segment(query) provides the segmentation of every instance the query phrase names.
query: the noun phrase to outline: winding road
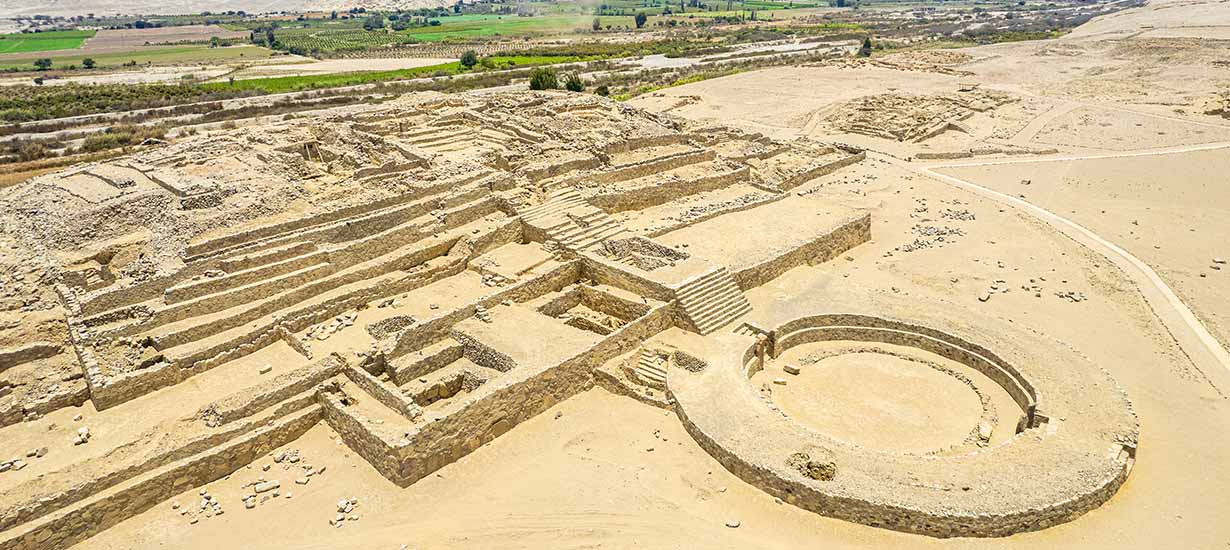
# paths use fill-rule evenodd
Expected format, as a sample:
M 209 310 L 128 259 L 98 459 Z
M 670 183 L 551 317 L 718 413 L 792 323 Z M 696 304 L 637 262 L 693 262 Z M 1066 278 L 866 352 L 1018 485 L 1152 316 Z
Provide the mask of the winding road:
M 1006 159 L 922 165 L 879 154 L 872 155 L 920 174 L 973 192 L 977 194 L 1017 208 L 1048 224 L 1077 242 L 1101 253 L 1122 270 L 1137 286 L 1154 313 L 1161 321 L 1186 355 L 1218 387 L 1230 390 L 1230 354 L 1186 305 L 1150 266 L 1123 248 L 1099 236 L 1089 229 L 1073 221 L 1025 200 L 1002 193 L 960 178 L 937 172 L 938 169 L 959 167 L 1136 157 L 1223 149 L 1230 148 L 1230 141 L 1208 144 L 1093 155 L 1062 155 L 1033 159 Z

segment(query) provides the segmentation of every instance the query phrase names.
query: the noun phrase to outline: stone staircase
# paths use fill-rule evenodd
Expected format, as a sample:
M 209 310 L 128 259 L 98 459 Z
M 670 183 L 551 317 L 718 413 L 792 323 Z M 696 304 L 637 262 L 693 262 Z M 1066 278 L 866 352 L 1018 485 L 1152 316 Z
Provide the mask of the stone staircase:
M 533 223 L 552 216 L 560 216 L 572 209 L 588 205 L 578 191 L 570 188 L 554 192 L 547 200 L 540 204 L 517 213 L 528 223 Z
M 699 334 L 708 334 L 742 316 L 752 309 L 750 304 L 727 269 L 723 267 L 686 283 L 675 292 L 684 313 Z
M 624 227 L 600 209 L 590 206 L 576 189 L 565 189 L 554 192 L 543 203 L 519 212 L 524 222 L 540 227 L 544 227 L 548 238 L 557 242 L 565 248 L 579 251 L 595 246 L 606 240 L 629 233 Z
M 666 366 L 660 363 L 660 357 L 652 351 L 643 347 L 640 351 L 637 364 L 633 371 L 638 381 L 647 386 L 665 390 L 666 386 Z
M 593 210 L 582 214 L 565 216 L 565 220 L 560 223 L 550 227 L 546 230 L 549 237 L 569 249 L 582 250 L 595 246 L 608 239 L 619 237 L 629 233 L 623 226 L 599 209 L 589 207 Z

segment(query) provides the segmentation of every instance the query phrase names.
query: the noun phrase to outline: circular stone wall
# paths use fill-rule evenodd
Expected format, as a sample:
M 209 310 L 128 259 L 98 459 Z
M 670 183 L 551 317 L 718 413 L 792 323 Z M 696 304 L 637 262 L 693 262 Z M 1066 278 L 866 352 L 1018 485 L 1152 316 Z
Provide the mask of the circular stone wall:
M 973 369 L 932 353 L 902 346 L 848 342 L 812 342 L 789 349 L 751 377 L 751 381 L 780 411 L 807 427 L 837 439 L 873 450 L 921 454 L 952 452 L 968 445 L 983 446 L 1010 436 L 1023 412 L 996 383 Z
M 1072 519 L 1108 500 L 1127 477 L 1134 461 L 1138 426 L 1128 400 L 1107 373 L 1065 345 L 995 319 L 966 320 L 959 326 L 923 312 L 909 322 L 885 316 L 843 313 L 809 316 L 782 323 L 757 338 L 733 333 L 708 337 L 703 358 L 710 367 L 699 373 L 673 371 L 666 382 L 686 428 L 706 450 L 739 477 L 792 504 L 826 515 L 869 525 L 934 536 L 992 537 L 1040 529 Z

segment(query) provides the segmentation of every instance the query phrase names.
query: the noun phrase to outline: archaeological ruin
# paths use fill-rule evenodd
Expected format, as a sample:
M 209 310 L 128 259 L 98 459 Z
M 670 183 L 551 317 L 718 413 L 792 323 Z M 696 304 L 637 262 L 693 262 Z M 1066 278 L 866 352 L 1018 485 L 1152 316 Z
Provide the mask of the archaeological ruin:
M 795 267 L 835 262 L 873 237 L 871 216 L 803 191 L 809 182 L 867 160 L 859 149 L 805 140 L 785 142 L 730 128 L 656 115 L 592 95 L 495 91 L 447 95 L 423 92 L 383 103 L 237 128 L 39 177 L 5 196 L 4 226 L 59 275 L 54 291 L 67 341 L 50 336 L 0 353 L 0 440 L 24 457 L 0 457 L 0 550 L 66 548 L 186 490 L 223 478 L 324 423 L 393 485 L 408 487 L 573 395 L 596 386 L 675 414 L 703 449 L 737 477 L 790 505 L 841 520 L 932 537 L 998 537 L 1062 524 L 1103 504 L 1127 480 L 1136 456 L 1138 422 L 1127 397 L 1106 371 L 1057 338 L 988 316 L 942 307 L 919 310 L 906 297 L 847 288 L 838 280 L 803 284 L 783 276 Z M 922 140 L 1009 98 L 978 92 L 933 99 L 888 95 L 865 100 L 912 106 L 916 119 L 850 103 L 827 119 L 856 133 L 872 127 L 896 140 Z M 75 434 L 50 444 L 20 427 L 39 417 L 55 417 Z M 901 402 L 913 419 L 860 409 L 865 392 Z M 855 428 L 814 408 L 816 399 L 861 415 L 873 430 Z M 67 419 L 87 402 L 99 412 L 79 427 Z

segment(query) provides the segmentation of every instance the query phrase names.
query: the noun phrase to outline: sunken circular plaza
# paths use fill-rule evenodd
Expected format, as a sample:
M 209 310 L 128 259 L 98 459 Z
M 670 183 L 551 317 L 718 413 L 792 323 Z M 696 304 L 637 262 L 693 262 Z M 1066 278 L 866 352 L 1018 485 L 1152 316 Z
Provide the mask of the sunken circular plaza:
M 1138 425 L 1127 398 L 1107 373 L 1064 344 L 997 319 L 967 318 L 957 322 L 914 311 L 907 320 L 832 304 L 833 312 L 797 317 L 765 327 L 752 320 L 736 332 L 716 338 L 724 343 L 704 371 L 673 375 L 667 382 L 687 429 L 707 451 L 744 480 L 792 504 L 828 516 L 874 526 L 938 537 L 995 537 L 1041 529 L 1073 519 L 1109 499 L 1128 476 L 1134 462 Z

